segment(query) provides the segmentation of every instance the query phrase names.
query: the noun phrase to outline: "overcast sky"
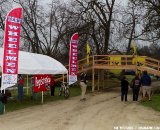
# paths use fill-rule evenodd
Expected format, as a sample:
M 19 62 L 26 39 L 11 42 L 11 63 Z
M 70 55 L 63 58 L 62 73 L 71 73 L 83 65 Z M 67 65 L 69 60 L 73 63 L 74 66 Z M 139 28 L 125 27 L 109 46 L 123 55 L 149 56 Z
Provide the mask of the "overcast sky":
M 128 0 L 116 0 L 116 3 L 119 3 L 125 6 L 127 5 Z M 50 3 L 52 0 L 38 0 L 41 1 L 42 4 Z M 64 2 L 66 3 L 71 0 L 60 0 L 60 2 Z
M 117 5 L 117 3 L 118 3 L 124 6 L 126 6 L 128 1 L 129 0 L 115 0 Z M 52 0 L 39 0 L 39 3 L 44 6 L 45 5 L 47 5 L 47 3 L 51 3 Z M 64 3 L 62 2 L 66 3 L 71 0 L 60 0 L 60 2 L 61 2 Z M 14 7 L 16 7 L 20 5 L 14 4 Z M 57 0 L 55 0 L 55 1 L 56 1 Z
M 120 5 L 125 7 L 126 5 L 127 7 L 128 0 L 115 0 L 117 6 L 118 5 L 120 4 Z M 38 0 L 39 4 L 43 6 L 45 9 L 45 4 L 47 6 L 47 4 L 51 3 L 52 0 Z M 60 2 L 63 2 L 61 3 L 65 2 L 65 3 L 72 0 L 60 0 Z M 16 6 L 18 5 L 13 5 Z M 47 12 L 47 7 L 46 9 Z M 145 44 L 146 46 L 146 41 Z M 58 0 L 54 0 L 56 1 Z

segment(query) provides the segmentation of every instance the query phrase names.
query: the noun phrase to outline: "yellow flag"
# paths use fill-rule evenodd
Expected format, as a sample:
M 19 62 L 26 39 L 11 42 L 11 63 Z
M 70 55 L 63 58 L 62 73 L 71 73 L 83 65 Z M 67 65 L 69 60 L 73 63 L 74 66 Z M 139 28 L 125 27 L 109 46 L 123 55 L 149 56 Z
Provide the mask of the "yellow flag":
M 136 55 L 137 54 L 137 50 L 135 41 L 132 41 L 133 54 L 134 55 Z
M 110 65 L 121 65 L 121 57 L 119 56 L 113 56 L 115 57 L 110 56 Z
M 86 52 L 87 50 L 86 54 L 87 64 L 89 64 L 89 60 L 90 52 L 90 46 L 88 40 L 86 46 Z

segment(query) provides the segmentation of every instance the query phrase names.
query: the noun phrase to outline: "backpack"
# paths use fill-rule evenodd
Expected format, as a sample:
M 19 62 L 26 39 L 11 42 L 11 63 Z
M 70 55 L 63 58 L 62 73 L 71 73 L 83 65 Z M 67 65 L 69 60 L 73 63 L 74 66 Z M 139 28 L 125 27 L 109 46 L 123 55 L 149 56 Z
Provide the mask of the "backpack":
M 140 81 L 140 79 L 134 79 L 133 88 L 139 88 L 141 84 Z

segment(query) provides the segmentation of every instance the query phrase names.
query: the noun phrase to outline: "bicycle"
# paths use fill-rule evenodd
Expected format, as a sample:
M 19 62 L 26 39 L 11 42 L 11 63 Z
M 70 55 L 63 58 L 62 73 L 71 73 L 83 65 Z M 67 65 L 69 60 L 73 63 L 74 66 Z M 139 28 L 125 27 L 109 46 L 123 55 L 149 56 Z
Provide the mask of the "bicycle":
M 62 96 L 63 93 L 65 99 L 69 98 L 70 94 L 69 86 L 68 83 L 64 82 L 62 82 L 59 90 L 59 96 Z

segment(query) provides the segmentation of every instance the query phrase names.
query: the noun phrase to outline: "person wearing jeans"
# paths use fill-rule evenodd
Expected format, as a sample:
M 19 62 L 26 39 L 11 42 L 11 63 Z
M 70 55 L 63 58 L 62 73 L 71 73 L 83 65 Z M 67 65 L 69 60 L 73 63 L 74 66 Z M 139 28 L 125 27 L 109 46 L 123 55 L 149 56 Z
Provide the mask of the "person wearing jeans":
M 132 88 L 133 96 L 133 101 L 138 101 L 139 93 L 139 92 L 141 85 L 141 81 L 138 74 L 137 74 L 132 81 L 131 88 Z
M 23 86 L 24 80 L 22 76 L 22 75 L 19 74 L 18 77 L 18 100 L 21 101 L 23 100 Z
M 124 75 L 121 81 L 121 101 L 123 101 L 124 100 L 124 96 L 125 97 L 125 101 L 127 101 L 128 90 L 129 82 L 127 81 L 125 76 Z

